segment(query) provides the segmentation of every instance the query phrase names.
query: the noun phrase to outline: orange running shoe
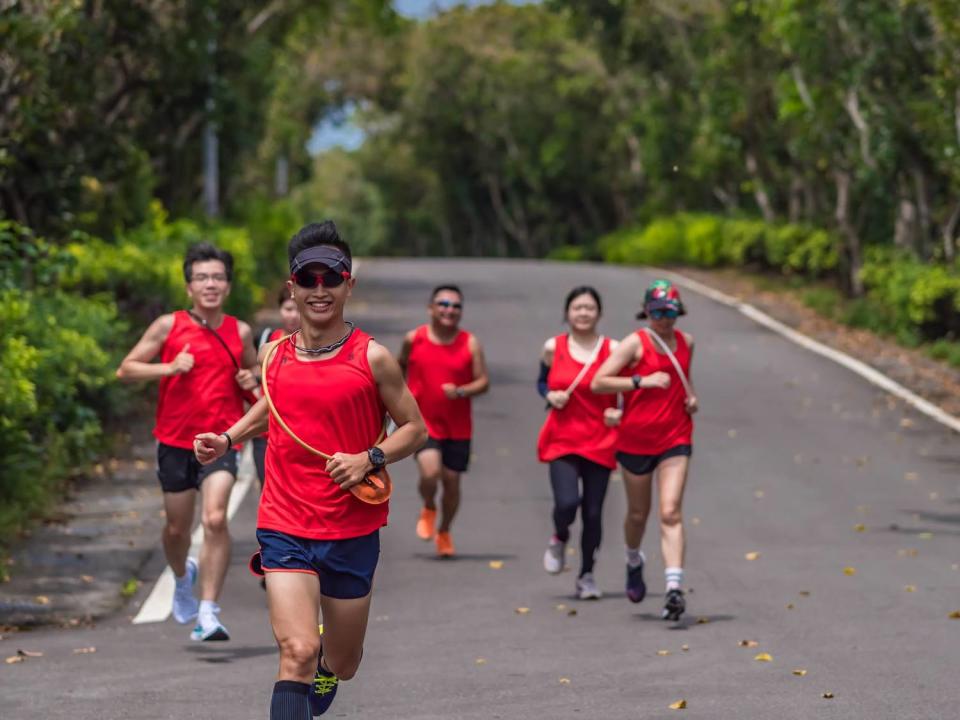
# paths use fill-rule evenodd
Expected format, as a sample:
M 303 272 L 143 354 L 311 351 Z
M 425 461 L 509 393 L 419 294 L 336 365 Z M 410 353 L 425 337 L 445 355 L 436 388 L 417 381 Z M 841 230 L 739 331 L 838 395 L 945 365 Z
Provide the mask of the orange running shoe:
M 450 532 L 438 532 L 436 536 L 436 542 L 437 554 L 441 557 L 450 557 L 454 556 L 455 552 L 454 546 Z
M 434 538 L 436 532 L 435 528 L 437 511 L 434 509 L 430 509 L 423 507 L 421 511 L 416 527 L 416 535 L 424 541 L 428 541 Z

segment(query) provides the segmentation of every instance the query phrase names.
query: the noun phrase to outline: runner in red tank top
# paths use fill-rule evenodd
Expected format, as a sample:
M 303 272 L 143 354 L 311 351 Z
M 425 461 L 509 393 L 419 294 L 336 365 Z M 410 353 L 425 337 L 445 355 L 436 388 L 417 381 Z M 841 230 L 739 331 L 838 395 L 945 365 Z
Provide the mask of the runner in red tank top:
M 294 333 L 300 327 L 300 318 L 296 303 L 289 289 L 285 285 L 278 295 L 277 301 L 281 323 L 280 327 L 264 329 L 257 344 L 258 349 L 268 343 Z M 254 461 L 262 492 L 265 475 L 265 459 L 268 437 L 268 432 L 256 437 L 252 441 Z M 259 366 L 256 371 L 259 373 Z
M 555 532 L 544 555 L 544 568 L 551 573 L 560 573 L 564 568 L 569 529 L 579 508 L 581 512 L 581 567 L 576 583 L 576 592 L 579 599 L 597 599 L 602 596 L 593 576 L 594 559 L 602 537 L 602 509 L 611 470 L 616 466 L 615 449 L 620 412 L 614 397 L 594 394 L 590 389 L 590 383 L 597 370 L 618 344 L 598 334 L 597 327 L 602 311 L 602 302 L 596 289 L 582 285 L 569 292 L 565 304 L 565 318 L 571 332 L 547 340 L 543 349 L 538 389 L 548 402 L 547 416 L 538 438 L 538 458 L 548 463 L 554 498 L 553 517 Z M 582 493 L 577 479 L 582 479 Z
M 165 525 L 162 538 L 166 559 L 175 577 L 173 616 L 181 624 L 198 618 L 191 637 L 196 640 L 227 640 L 230 636 L 219 621 L 217 604 L 229 561 L 231 543 L 225 513 L 237 471 L 236 451 L 227 455 L 217 463 L 202 468 L 193 455 L 193 436 L 213 425 L 231 424 L 243 415 L 244 391 L 251 392 L 258 386 L 251 369 L 257 365 L 249 325 L 223 313 L 223 305 L 229 294 L 233 260 L 230 254 L 204 242 L 188 250 L 183 267 L 192 309 L 164 315 L 155 320 L 120 365 L 116 375 L 123 381 L 160 380 L 160 390 L 154 434 L 158 442 L 158 478 L 164 493 Z M 197 492 L 202 496 L 202 521 L 205 536 L 198 563 L 188 556 Z M 199 569 L 200 603 L 194 596 L 193 585 L 197 580 Z
M 332 221 L 304 226 L 291 240 L 288 250 L 291 269 L 290 289 L 300 311 L 301 329 L 291 338 L 263 347 L 261 355 L 272 352 L 264 381 L 277 412 L 291 430 L 311 446 L 333 456 L 326 462 L 301 447 L 269 413 L 266 398 L 253 406 L 243 418 L 219 434 L 203 433 L 196 437 L 196 457 L 203 463 L 213 462 L 235 444 L 269 429 L 264 487 L 259 511 L 257 537 L 260 547 L 251 566 L 265 571 L 270 619 L 280 650 L 280 669 L 271 700 L 270 720 L 300 720 L 325 713 L 334 699 L 339 680 L 351 679 L 359 667 L 369 612 L 373 576 L 379 557 L 379 529 L 387 521 L 387 504 L 373 505 L 362 502 L 347 489 L 362 483 L 369 472 L 410 455 L 428 437 L 416 403 L 405 383 L 398 363 L 385 348 L 344 319 L 344 306 L 355 284 L 349 246 L 340 237 Z M 386 413 L 398 424 L 395 432 L 378 442 Z M 320 610 L 325 621 L 322 643 L 316 627 Z
M 450 527 L 460 505 L 460 476 L 469 466 L 472 432 L 471 398 L 488 391 L 489 379 L 482 349 L 474 336 L 460 328 L 463 304 L 463 292 L 455 285 L 440 285 L 433 290 L 428 308 L 430 323 L 407 333 L 399 358 L 410 388 L 423 414 L 429 434 L 428 443 L 415 454 L 420 474 L 419 489 L 423 503 L 415 532 L 426 542 L 435 537 L 437 552 L 440 557 L 452 557 L 455 552 Z M 441 501 L 442 514 L 440 525 L 436 527 L 436 495 L 440 483 L 443 487 Z
M 678 292 L 669 281 L 657 280 L 647 290 L 639 319 L 649 318 L 649 326 L 628 336 L 595 375 L 591 388 L 600 393 L 623 392 L 627 397 L 620 433 L 617 458 L 622 466 L 628 506 L 624 527 L 627 559 L 627 596 L 633 602 L 640 602 L 646 594 L 643 572 L 644 557 L 640 545 L 651 505 L 652 480 L 656 470 L 660 502 L 661 543 L 666 575 L 666 599 L 662 615 L 665 619 L 677 621 L 686 608 L 682 589 L 685 542 L 682 520 L 682 503 L 692 449 L 693 415 L 699 406 L 689 378 L 694 338 L 675 329 L 676 319 L 686 313 Z

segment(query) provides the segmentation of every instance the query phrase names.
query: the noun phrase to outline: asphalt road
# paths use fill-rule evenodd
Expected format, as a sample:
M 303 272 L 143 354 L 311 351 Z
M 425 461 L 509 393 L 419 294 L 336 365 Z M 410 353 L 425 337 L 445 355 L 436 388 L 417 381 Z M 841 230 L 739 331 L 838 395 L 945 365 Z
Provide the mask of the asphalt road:
M 395 350 L 404 331 L 423 321 L 429 287 L 441 281 L 459 282 L 466 292 L 465 324 L 486 345 L 493 391 L 475 404 L 475 454 L 454 536 L 460 557 L 439 562 L 413 532 L 418 506 L 412 461 L 394 467 L 396 489 L 383 545 L 364 663 L 357 678 L 343 685 L 329 716 L 397 719 L 712 718 L 955 719 L 960 713 L 960 620 L 948 619 L 960 606 L 960 447 L 957 436 L 906 409 L 849 372 L 796 347 L 729 309 L 688 293 L 682 326 L 698 338 L 693 375 L 700 399 L 693 467 L 687 497 L 689 615 L 678 626 L 659 620 L 663 574 L 655 521 L 645 539 L 651 597 L 634 606 L 623 597 L 622 482 L 612 482 L 605 510 L 605 536 L 596 571 L 605 599 L 584 603 L 572 599 L 574 572 L 548 577 L 540 560 L 551 529 L 548 476 L 533 452 L 544 406 L 534 389 L 538 350 L 546 337 L 561 331 L 562 301 L 569 287 L 594 283 L 605 297 L 604 332 L 620 337 L 635 327 L 633 313 L 651 274 L 641 270 L 538 263 L 382 260 L 364 262 L 350 317 Z M 84 720 L 119 718 L 265 718 L 277 661 L 261 590 L 243 567 L 253 547 L 254 493 L 234 519 L 235 557 L 221 605 L 232 642 L 199 646 L 175 623 L 132 626 L 129 620 L 163 566 L 158 549 L 143 589 L 124 614 L 91 629 L 13 634 L 0 642 L 4 658 L 20 648 L 45 655 L 0 668 L 0 717 Z M 681 698 L 688 703 L 684 712 L 667 708 Z

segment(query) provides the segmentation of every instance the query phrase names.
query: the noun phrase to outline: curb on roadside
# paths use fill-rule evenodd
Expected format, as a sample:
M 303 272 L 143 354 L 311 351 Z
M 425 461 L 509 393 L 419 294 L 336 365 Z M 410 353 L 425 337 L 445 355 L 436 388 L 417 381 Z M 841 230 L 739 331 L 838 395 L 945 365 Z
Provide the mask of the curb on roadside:
M 802 347 L 846 368 L 872 384 L 897 397 L 921 413 L 955 432 L 960 433 L 960 418 L 952 415 L 865 363 L 796 331 L 753 306 L 696 280 L 675 272 L 652 266 L 646 266 L 651 270 L 696 293 L 725 306 L 735 309 L 748 318 Z

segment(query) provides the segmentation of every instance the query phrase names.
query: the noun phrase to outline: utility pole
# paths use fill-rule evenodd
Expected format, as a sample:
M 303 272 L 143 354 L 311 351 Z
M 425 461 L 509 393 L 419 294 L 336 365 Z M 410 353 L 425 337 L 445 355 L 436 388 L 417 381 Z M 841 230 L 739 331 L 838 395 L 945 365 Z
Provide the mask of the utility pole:
M 218 133 L 214 115 L 216 109 L 215 96 L 216 73 L 215 69 L 216 55 L 216 12 L 211 4 L 206 11 L 210 34 L 207 44 L 209 62 L 208 93 L 205 104 L 206 116 L 203 138 L 203 204 L 206 217 L 215 218 L 220 216 L 219 195 L 219 168 Z

